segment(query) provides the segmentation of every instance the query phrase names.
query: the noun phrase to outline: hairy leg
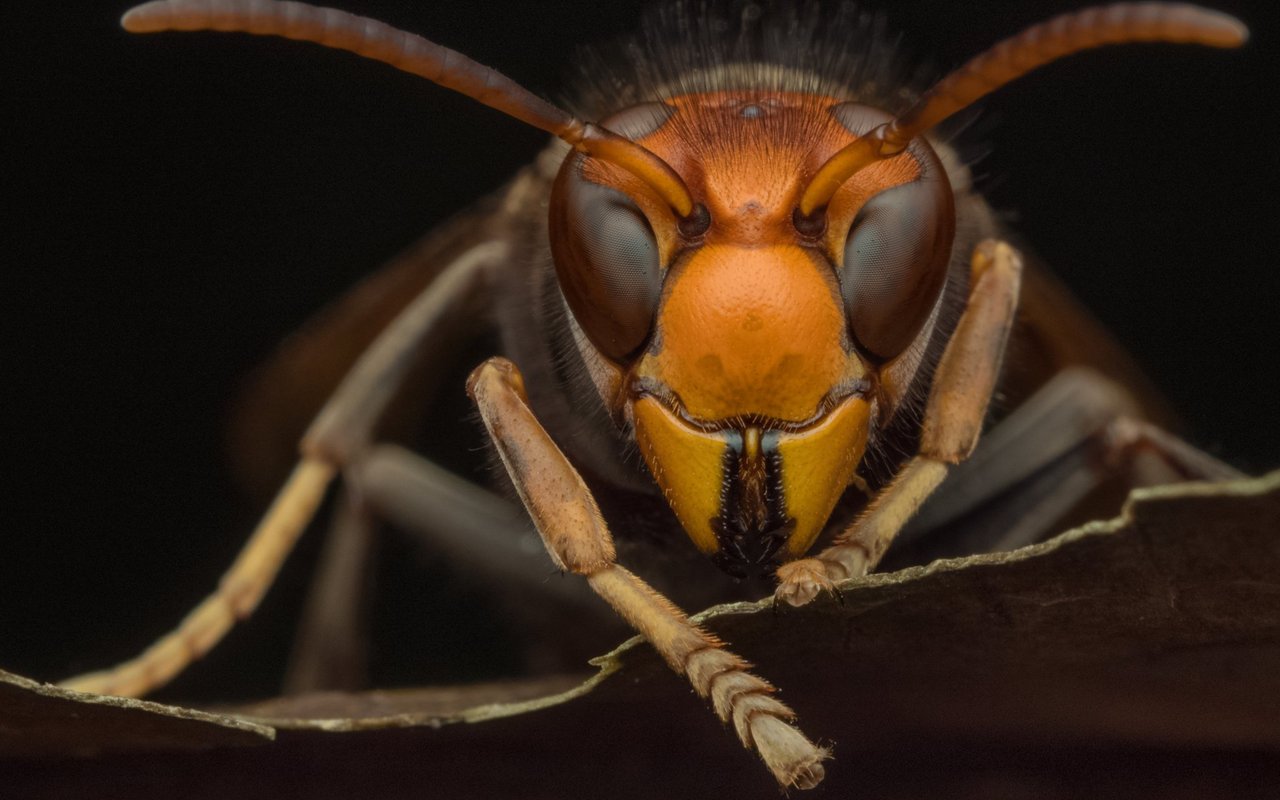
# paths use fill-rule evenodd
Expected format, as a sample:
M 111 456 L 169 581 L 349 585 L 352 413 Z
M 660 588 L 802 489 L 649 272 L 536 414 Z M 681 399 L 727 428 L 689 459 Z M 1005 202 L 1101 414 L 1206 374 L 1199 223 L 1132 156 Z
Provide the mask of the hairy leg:
M 988 240 L 977 245 L 971 259 L 972 285 L 969 303 L 937 367 L 926 408 L 919 453 L 907 463 L 893 481 L 881 491 L 860 517 L 817 556 L 787 563 L 778 569 L 777 598 L 796 607 L 809 602 L 821 591 L 832 589 L 835 581 L 866 573 L 880 560 L 889 544 L 946 476 L 949 466 L 965 460 L 974 450 L 999 372 L 1016 305 L 1022 266 L 1020 256 L 1006 243 Z
M 415 361 L 415 355 L 432 334 L 475 314 L 475 306 L 483 300 L 487 270 L 509 250 L 502 242 L 479 245 L 459 257 L 386 329 L 360 359 L 308 431 L 302 445 L 303 459 L 217 588 L 171 631 L 135 658 L 110 669 L 72 678 L 62 683 L 66 688 L 95 693 L 138 697 L 163 685 L 217 644 L 236 622 L 250 615 L 275 578 L 283 562 L 310 521 L 338 470 L 367 446 L 373 427 Z
M 534 416 L 527 403 L 520 374 L 512 362 L 495 357 L 474 371 L 467 385 L 491 437 L 556 567 L 585 577 L 591 588 L 648 640 L 675 672 L 686 676 L 699 695 L 710 699 L 721 720 L 732 722 L 744 746 L 755 749 L 782 787 L 811 788 L 822 780 L 827 751 L 810 743 L 791 723 L 795 714 L 773 696 L 775 687 L 748 672 L 748 664 L 725 648 L 725 644 L 689 621 L 684 613 L 635 575 L 616 563 L 612 537 L 587 486 Z

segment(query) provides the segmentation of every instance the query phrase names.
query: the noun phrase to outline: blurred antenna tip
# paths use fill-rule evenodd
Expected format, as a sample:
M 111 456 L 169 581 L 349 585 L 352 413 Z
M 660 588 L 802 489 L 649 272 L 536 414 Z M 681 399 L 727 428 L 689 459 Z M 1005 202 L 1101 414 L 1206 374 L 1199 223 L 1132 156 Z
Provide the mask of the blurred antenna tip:
M 1247 25 L 1235 16 L 1222 12 L 1213 12 L 1217 18 L 1218 26 L 1221 32 L 1221 40 L 1215 43 L 1225 47 L 1241 47 L 1250 39 L 1251 33 Z
M 1238 37 L 1237 46 L 1241 46 L 1247 43 L 1251 36 L 1251 32 L 1246 24 L 1237 19 L 1237 35 Z
M 144 33 L 159 30 L 161 26 L 156 24 L 156 14 L 153 13 L 156 7 L 163 4 L 156 2 L 149 2 L 131 8 L 122 15 L 120 22 L 122 28 L 129 32 L 136 33 Z

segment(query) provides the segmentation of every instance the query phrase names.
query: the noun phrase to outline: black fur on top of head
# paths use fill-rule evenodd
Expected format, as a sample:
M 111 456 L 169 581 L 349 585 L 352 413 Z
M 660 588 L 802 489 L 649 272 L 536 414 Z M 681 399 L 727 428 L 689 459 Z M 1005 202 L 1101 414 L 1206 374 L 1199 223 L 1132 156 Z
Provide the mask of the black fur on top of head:
M 887 33 L 884 18 L 849 2 L 834 3 L 817 0 L 676 0 L 655 7 L 643 16 L 638 33 L 605 44 L 580 48 L 562 105 L 585 120 L 599 120 L 620 109 L 646 101 L 663 100 L 689 93 L 742 88 L 820 94 L 871 105 L 893 113 L 907 109 L 927 85 L 928 71 L 910 69 L 900 54 L 899 37 Z

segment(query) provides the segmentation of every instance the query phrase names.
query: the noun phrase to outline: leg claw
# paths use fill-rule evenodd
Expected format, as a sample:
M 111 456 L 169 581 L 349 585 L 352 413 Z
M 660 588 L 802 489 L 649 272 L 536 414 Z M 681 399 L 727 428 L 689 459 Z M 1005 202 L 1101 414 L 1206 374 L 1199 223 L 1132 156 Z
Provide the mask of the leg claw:
M 777 573 L 779 584 L 775 594 L 775 599 L 794 607 L 800 607 L 812 601 L 823 591 L 840 596 L 823 562 L 813 557 L 790 562 L 779 567 Z

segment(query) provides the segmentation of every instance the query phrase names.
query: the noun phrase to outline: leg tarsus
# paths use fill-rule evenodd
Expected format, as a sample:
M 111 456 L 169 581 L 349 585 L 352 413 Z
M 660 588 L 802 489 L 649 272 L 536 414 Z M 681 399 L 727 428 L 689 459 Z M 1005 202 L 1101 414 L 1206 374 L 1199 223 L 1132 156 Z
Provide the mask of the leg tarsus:
M 848 571 L 841 564 L 829 564 L 817 558 L 805 558 L 792 561 L 780 566 L 776 574 L 778 586 L 775 592 L 775 598 L 793 607 L 800 607 L 807 604 L 824 592 L 836 593 L 835 576 Z
M 72 678 L 61 683 L 63 687 L 78 691 L 125 696 L 140 696 L 165 684 L 213 647 L 237 621 L 249 616 L 270 586 L 288 554 L 318 508 L 335 473 L 334 467 L 324 462 L 307 459 L 300 463 L 235 561 L 220 581 L 217 589 L 184 618 L 178 626 L 138 656 L 113 668 Z
M 214 593 L 189 614 L 178 627 L 135 658 L 111 669 L 70 679 L 62 685 L 82 691 L 138 696 L 165 684 L 225 636 L 236 620 L 248 617 L 272 583 L 276 574 L 318 507 L 338 467 L 367 447 L 373 427 L 399 388 L 422 345 L 444 326 L 476 318 L 475 307 L 485 299 L 487 271 L 509 251 L 505 242 L 490 242 L 471 248 L 446 269 L 392 323 L 361 356 L 313 422 L 302 444 L 303 458 Z
M 821 762 L 831 755 L 826 749 L 816 746 L 791 724 L 795 716 L 786 705 L 755 700 L 757 696 L 772 696 L 775 690 L 772 685 L 749 672 L 750 665 L 726 649 L 724 643 L 692 623 L 673 604 L 634 575 L 620 566 L 615 565 L 587 577 L 592 587 L 649 641 L 675 671 L 686 676 L 697 693 L 710 700 L 717 715 L 726 723 L 733 723 L 744 745 L 755 750 L 782 786 L 800 786 L 795 782 L 821 778 Z
M 838 581 L 863 576 L 877 565 L 896 535 L 947 475 L 948 465 L 925 457 L 916 457 L 907 464 L 893 481 L 867 508 L 858 519 L 815 558 L 802 560 L 823 568 L 823 577 L 833 592 Z M 778 570 L 780 580 L 788 577 L 784 566 Z M 782 598 L 793 605 L 802 605 L 787 597 Z M 779 586 L 780 593 L 788 587 L 785 583 Z M 820 584 L 822 579 L 810 579 Z
M 556 566 L 585 577 L 591 588 L 648 641 L 675 672 L 685 675 L 699 695 L 710 699 L 719 718 L 734 725 L 745 746 L 753 747 L 782 786 L 811 787 L 821 780 L 827 751 L 810 743 L 791 723 L 795 714 L 772 698 L 773 686 L 748 672 L 748 664 L 725 649 L 724 644 L 688 620 L 687 616 L 656 590 L 616 563 L 612 537 L 585 483 L 535 418 L 523 393 L 523 381 L 514 364 L 504 359 L 490 359 L 473 372 L 467 386 L 511 478 Z

